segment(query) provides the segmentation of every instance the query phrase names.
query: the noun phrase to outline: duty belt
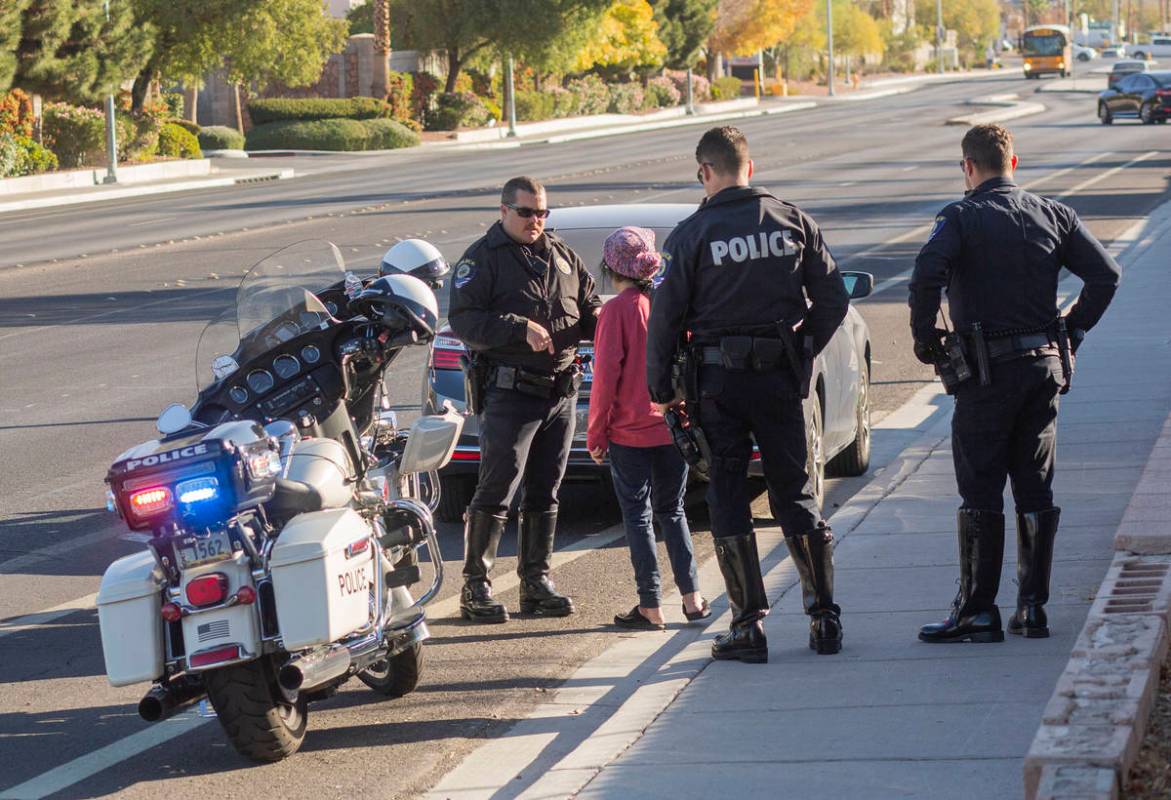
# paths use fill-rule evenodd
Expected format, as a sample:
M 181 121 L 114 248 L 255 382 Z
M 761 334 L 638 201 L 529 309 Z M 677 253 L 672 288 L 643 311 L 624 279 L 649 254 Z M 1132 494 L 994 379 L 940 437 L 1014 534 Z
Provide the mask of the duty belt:
M 515 366 L 497 365 L 492 367 L 488 385 L 544 399 L 564 398 L 570 396 L 581 386 L 581 369 L 575 364 L 558 373 L 545 373 Z
M 769 372 L 785 368 L 790 362 L 785 352 L 784 344 L 780 339 L 771 337 L 733 336 L 721 337 L 719 346 L 697 345 L 693 349 L 700 364 L 707 366 L 719 366 L 735 371 Z
M 1001 360 L 1027 351 L 1049 348 L 1056 348 L 1056 344 L 1047 333 L 1035 333 L 1034 334 L 1016 335 L 992 338 L 987 339 L 987 350 L 990 360 Z

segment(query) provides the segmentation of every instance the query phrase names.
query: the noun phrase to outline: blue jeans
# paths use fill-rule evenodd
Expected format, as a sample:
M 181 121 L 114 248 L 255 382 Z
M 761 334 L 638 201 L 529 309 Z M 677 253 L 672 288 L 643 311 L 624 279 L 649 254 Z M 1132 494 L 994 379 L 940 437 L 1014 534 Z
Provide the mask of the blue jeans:
M 652 517 L 658 522 L 665 541 L 677 588 L 683 595 L 697 591 L 697 574 L 689 528 L 684 512 L 683 501 L 688 472 L 686 463 L 673 445 L 649 447 L 632 447 L 610 443 L 609 456 L 614 488 L 622 511 L 641 608 L 657 608 L 660 604 L 660 575 L 658 567 Z

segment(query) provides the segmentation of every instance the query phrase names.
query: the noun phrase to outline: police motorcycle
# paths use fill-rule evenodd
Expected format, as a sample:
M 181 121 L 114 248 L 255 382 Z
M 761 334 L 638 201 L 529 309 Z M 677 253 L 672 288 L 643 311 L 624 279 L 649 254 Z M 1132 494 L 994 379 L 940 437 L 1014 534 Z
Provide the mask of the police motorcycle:
M 206 696 L 237 751 L 259 762 L 279 761 L 297 751 L 306 734 L 308 703 L 334 695 L 341 684 L 355 676 L 382 697 L 399 697 L 415 689 L 423 664 L 421 644 L 429 636 L 423 608 L 439 592 L 443 571 L 425 481 L 451 458 L 464 418 L 449 407 L 401 429 L 384 396 L 386 368 L 408 347 L 429 342 L 438 320 L 434 288 L 447 266 L 425 265 L 414 276 L 399 271 L 364 281 L 346 272 L 339 249 L 328 241 L 293 244 L 255 265 L 240 283 L 233 313 L 209 324 L 197 345 L 198 397 L 190 409 L 174 404 L 158 417 L 159 438 L 133 447 L 118 457 L 107 475 L 109 505 L 147 545 L 147 550 L 115 561 L 104 574 L 97 602 L 107 677 L 114 686 L 154 682 L 138 706 L 141 717 L 155 722 Z M 422 579 L 418 550 L 427 548 L 432 579 L 416 598 Z

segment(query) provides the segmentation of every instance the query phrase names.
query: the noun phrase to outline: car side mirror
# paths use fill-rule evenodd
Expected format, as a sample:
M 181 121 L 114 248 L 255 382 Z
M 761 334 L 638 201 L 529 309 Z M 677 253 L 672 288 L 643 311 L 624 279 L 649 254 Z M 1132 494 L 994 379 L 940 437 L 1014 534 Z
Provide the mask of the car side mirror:
M 843 271 L 842 275 L 849 297 L 851 301 L 858 300 L 867 297 L 873 292 L 874 286 L 874 277 L 871 273 L 850 271 Z

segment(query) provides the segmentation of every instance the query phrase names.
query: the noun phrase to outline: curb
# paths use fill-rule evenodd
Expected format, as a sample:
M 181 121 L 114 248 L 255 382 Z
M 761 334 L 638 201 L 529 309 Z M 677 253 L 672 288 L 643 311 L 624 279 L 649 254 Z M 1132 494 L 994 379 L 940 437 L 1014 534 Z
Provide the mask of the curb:
M 1049 703 L 1025 760 L 1024 777 L 1026 800 L 1061 800 L 1078 798 L 1115 799 L 1136 759 L 1153 706 L 1160 669 L 1169 649 L 1168 626 L 1171 622 L 1171 522 L 1166 512 L 1171 500 L 1165 489 L 1171 456 L 1171 418 L 1169 414 L 1114 538 L 1116 553 Z M 1132 545 L 1143 549 L 1134 553 Z
M 994 110 L 961 116 L 948 119 L 946 125 L 973 125 L 993 123 L 998 123 L 1043 112 L 1047 109 L 1043 104 L 1036 102 L 1021 102 L 1017 94 L 999 94 L 969 100 L 969 105 L 983 105 L 999 107 Z
M 730 120 L 774 115 L 813 108 L 819 104 L 812 101 L 799 101 L 768 108 L 757 108 L 747 111 L 737 111 L 701 116 L 695 116 L 656 122 L 627 124 L 610 128 L 589 130 L 550 137 L 524 140 L 525 144 L 531 143 L 554 144 L 653 130 L 667 129 Z
M 177 182 L 169 184 L 144 185 L 95 191 L 91 193 L 74 193 L 49 197 L 42 197 L 4 203 L 0 201 L 0 214 L 11 212 L 106 201 L 132 197 L 171 193 L 209 188 L 215 188 L 295 178 L 293 169 L 283 169 L 267 173 L 233 178 L 229 177 Z

